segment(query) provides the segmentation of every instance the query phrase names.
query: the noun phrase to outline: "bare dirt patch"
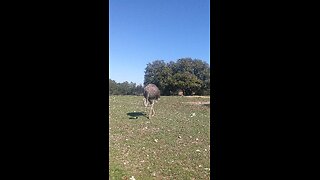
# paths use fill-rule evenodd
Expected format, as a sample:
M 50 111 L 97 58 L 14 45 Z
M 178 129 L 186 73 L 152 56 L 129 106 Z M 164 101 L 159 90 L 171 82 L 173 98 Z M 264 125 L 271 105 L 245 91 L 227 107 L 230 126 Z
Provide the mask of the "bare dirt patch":
M 210 98 L 210 96 L 185 96 L 183 97 L 194 98 Z
M 184 103 L 196 105 L 206 105 L 210 104 L 210 101 L 203 102 L 199 101 L 200 102 L 181 102 Z

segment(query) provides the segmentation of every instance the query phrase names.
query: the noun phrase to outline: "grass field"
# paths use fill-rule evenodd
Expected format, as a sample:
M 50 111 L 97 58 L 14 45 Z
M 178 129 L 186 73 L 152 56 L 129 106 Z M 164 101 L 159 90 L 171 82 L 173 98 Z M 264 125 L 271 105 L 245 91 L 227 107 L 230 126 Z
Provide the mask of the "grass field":
M 210 97 L 193 97 L 163 96 L 155 106 L 156 116 L 149 119 L 144 115 L 146 109 L 143 105 L 142 96 L 109 96 L 109 179 L 134 179 L 138 180 L 159 179 L 210 179 L 210 104 L 208 104 Z

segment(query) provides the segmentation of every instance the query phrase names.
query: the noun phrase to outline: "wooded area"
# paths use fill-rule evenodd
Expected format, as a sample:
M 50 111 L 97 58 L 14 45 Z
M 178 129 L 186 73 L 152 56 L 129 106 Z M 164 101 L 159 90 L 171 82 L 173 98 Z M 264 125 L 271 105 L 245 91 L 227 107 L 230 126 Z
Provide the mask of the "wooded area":
M 144 81 L 144 85 L 151 83 L 156 85 L 160 90 L 162 95 L 168 96 L 173 95 L 178 95 L 178 91 L 182 91 L 184 95 L 210 95 L 210 68 L 209 64 L 201 60 L 197 59 L 186 58 L 182 58 L 177 60 L 176 62 L 171 61 L 167 63 L 163 60 L 156 60 L 151 63 L 148 63 L 145 69 Z M 143 91 L 143 85 L 139 84 L 126 82 L 118 83 L 113 80 L 109 79 L 109 95 L 142 95 Z

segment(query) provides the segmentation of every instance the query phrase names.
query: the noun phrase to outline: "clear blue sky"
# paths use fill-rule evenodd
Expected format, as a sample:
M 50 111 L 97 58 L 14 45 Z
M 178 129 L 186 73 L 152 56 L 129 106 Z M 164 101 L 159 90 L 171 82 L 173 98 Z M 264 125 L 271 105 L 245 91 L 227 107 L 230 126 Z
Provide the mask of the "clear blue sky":
M 133 82 L 139 84 L 143 84 L 144 78 L 144 71 L 147 64 L 155 60 L 175 61 L 180 58 L 189 57 L 193 59 L 200 59 L 210 64 L 210 0 L 109 0 L 109 78 L 119 83 L 124 81 Z

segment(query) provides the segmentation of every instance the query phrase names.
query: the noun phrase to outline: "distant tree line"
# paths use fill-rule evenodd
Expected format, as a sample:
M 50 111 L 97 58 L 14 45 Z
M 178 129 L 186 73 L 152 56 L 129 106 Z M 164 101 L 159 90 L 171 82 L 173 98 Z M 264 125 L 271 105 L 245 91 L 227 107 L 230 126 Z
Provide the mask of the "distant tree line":
M 144 81 L 144 85 L 151 83 L 157 85 L 161 92 L 161 95 L 169 96 L 172 95 L 177 95 L 179 91 L 186 95 L 210 95 L 210 66 L 205 62 L 201 60 L 197 59 L 186 58 L 182 58 L 177 60 L 176 62 L 170 61 L 169 63 L 165 63 L 164 60 L 156 60 L 150 63 L 148 63 L 145 69 Z M 143 85 L 130 82 L 130 83 L 126 81 L 122 83 L 118 83 L 113 80 L 109 79 L 109 95 L 143 95 Z
M 210 68 L 209 64 L 201 60 L 197 59 L 185 58 L 180 58 L 176 62 L 170 61 L 169 63 L 165 63 L 164 60 L 157 60 L 147 64 L 147 67 L 145 68 L 144 85 L 152 83 L 158 86 L 161 92 L 161 95 L 177 95 L 179 91 L 182 91 L 184 95 L 210 95 Z
M 136 85 L 136 83 L 130 82 L 130 83 L 126 81 L 122 83 L 118 83 L 113 80 L 109 79 L 109 95 L 143 95 L 143 86 L 142 84 Z

